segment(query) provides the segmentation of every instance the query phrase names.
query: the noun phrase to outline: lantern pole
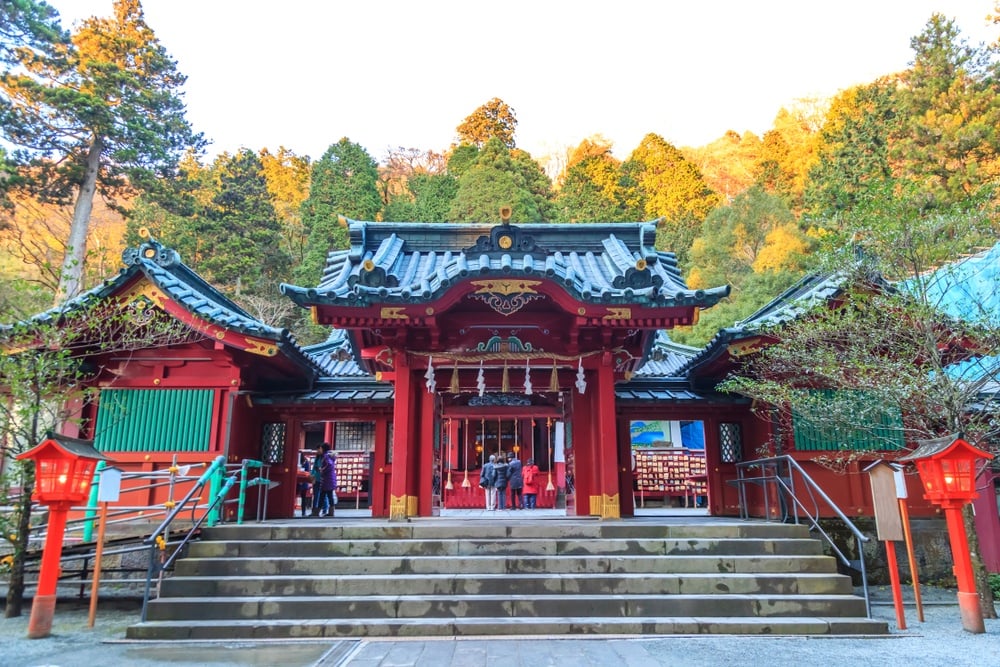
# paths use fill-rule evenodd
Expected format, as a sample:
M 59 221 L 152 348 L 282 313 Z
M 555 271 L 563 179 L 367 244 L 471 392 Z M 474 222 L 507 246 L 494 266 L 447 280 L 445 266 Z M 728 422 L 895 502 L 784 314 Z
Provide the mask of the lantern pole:
M 30 640 L 48 637 L 51 631 L 57 598 L 56 591 L 59 575 L 64 534 L 69 510 L 71 506 L 71 502 L 62 501 L 49 504 L 49 516 L 38 582 L 32 605 L 27 636 Z
M 945 501 L 942 505 L 945 514 L 954 564 L 954 571 L 958 589 L 957 596 L 963 629 L 968 632 L 978 634 L 985 633 L 985 626 L 981 610 L 980 601 L 976 590 L 966 530 L 962 514 L 963 503 Z

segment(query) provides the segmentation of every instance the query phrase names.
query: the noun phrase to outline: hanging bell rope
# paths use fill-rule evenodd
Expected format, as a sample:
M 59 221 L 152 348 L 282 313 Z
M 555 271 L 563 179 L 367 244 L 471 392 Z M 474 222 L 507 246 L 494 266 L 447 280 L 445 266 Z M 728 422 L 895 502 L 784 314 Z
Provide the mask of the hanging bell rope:
M 447 418 L 447 435 L 448 449 L 447 466 L 448 470 L 447 475 L 447 479 L 445 487 L 446 490 L 453 490 L 454 488 L 452 480 L 452 449 L 451 418 Z
M 501 391 L 503 393 L 510 393 L 510 386 L 509 375 L 507 363 L 505 360 L 504 364 L 502 376 Z
M 465 441 L 463 444 L 464 460 L 464 478 L 461 486 L 468 489 L 471 485 L 468 478 L 468 461 L 469 455 L 468 440 L 470 433 L 468 420 L 466 417 L 465 422 L 465 426 L 463 434 Z
M 553 423 L 551 418 L 547 418 L 546 424 L 548 436 L 548 482 L 546 488 L 546 492 L 551 492 L 555 491 L 555 487 L 553 483 L 552 475 L 553 441 L 554 432 L 552 428 Z
M 558 393 L 560 389 L 559 384 L 558 372 L 557 367 L 555 363 L 553 363 L 552 369 L 550 377 L 549 387 L 549 391 L 554 393 Z
M 454 365 L 449 389 L 451 393 L 456 394 L 460 393 L 459 373 L 457 360 Z

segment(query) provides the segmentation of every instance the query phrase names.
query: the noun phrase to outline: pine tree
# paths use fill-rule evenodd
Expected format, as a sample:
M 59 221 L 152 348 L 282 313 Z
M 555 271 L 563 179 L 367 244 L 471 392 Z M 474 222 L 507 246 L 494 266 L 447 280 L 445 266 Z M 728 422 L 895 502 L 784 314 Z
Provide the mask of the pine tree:
M 75 205 L 57 301 L 75 296 L 81 291 L 88 225 L 95 195 L 111 199 L 124 192 L 155 187 L 155 177 L 171 173 L 185 148 L 202 146 L 201 136 L 194 133 L 185 119 L 180 90 L 186 80 L 146 23 L 139 0 L 114 0 L 114 15 L 108 19 L 93 18 L 86 20 L 72 37 L 72 45 L 51 55 L 19 50 L 17 62 L 0 76 L 0 126 L 3 139 L 18 149 L 14 155 L 32 193 L 46 200 Z

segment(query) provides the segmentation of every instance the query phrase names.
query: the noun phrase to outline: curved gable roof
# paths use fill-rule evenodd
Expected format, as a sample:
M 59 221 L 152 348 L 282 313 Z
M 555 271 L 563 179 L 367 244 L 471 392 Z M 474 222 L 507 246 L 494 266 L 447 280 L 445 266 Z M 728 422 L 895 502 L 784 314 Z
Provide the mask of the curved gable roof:
M 320 284 L 312 288 L 283 284 L 280 290 L 301 306 L 321 304 L 364 307 L 376 303 L 417 303 L 437 300 L 454 282 L 473 277 L 544 278 L 555 280 L 578 301 L 600 304 L 636 303 L 656 307 L 713 305 L 730 292 L 728 286 L 702 290 L 689 290 L 682 278 L 675 254 L 654 250 L 655 223 L 605 223 L 497 225 L 442 223 L 385 223 L 349 221 L 351 249 L 330 252 Z
M 179 254 L 150 237 L 137 248 L 126 249 L 122 256 L 124 267 L 113 277 L 59 306 L 33 316 L 29 321 L 39 323 L 58 323 L 66 316 L 84 309 L 99 301 L 114 297 L 142 275 L 168 298 L 196 318 L 232 332 L 273 342 L 281 354 L 306 371 L 308 377 L 314 378 L 323 371 L 323 367 L 312 356 L 306 355 L 287 329 L 273 327 L 258 320 L 207 282 L 181 261 Z

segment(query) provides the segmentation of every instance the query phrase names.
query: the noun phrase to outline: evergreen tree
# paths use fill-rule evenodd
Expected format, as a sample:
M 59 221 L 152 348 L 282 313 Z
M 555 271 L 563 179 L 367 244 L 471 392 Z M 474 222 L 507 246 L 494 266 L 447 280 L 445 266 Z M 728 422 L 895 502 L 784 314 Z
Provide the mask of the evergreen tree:
M 896 80 L 888 78 L 841 92 L 832 102 L 821 130 L 817 161 L 810 171 L 805 194 L 806 207 L 815 215 L 830 216 L 852 210 L 871 187 L 888 182 L 892 177 L 889 155 L 889 137 L 897 118 Z
M 201 239 L 209 245 L 211 251 L 203 253 L 196 268 L 209 280 L 230 294 L 274 292 L 280 280 L 287 276 L 290 261 L 281 244 L 281 227 L 273 207 L 260 159 L 253 151 L 244 148 L 234 156 L 221 156 L 213 167 L 218 176 L 217 189 L 210 205 L 200 217 L 199 231 Z
M 115 0 L 113 18 L 89 18 L 72 37 L 72 47 L 49 57 L 30 50 L 17 52 L 20 60 L 0 77 L 0 126 L 4 140 L 18 148 L 14 155 L 28 176 L 31 191 L 47 200 L 74 203 L 74 215 L 57 300 L 79 294 L 86 249 L 87 228 L 96 193 L 109 198 L 133 188 L 153 187 L 157 175 L 171 173 L 185 147 L 201 145 L 201 137 L 193 133 L 186 120 L 179 90 L 186 80 L 145 22 L 139 0 Z
M 692 245 L 690 256 L 691 269 L 688 276 L 689 285 L 700 287 L 709 287 L 729 283 L 737 286 L 748 274 L 752 273 L 761 253 L 768 245 L 768 235 L 775 231 L 795 222 L 794 216 L 780 197 L 766 192 L 762 186 L 756 185 L 734 199 L 730 205 L 717 208 L 708 215 L 702 225 L 700 233 Z
M 449 174 L 417 174 L 409 181 L 409 186 L 415 197 L 415 216 L 413 220 L 431 222 L 449 222 L 448 213 L 458 191 L 458 181 Z
M 474 161 L 457 179 L 458 188 L 448 214 L 448 219 L 457 222 L 500 222 L 499 209 L 509 205 L 512 209 L 511 222 L 536 222 L 544 220 L 547 199 L 539 191 L 548 179 L 535 162 L 533 170 L 529 164 L 530 156 L 515 150 L 515 156 L 499 138 L 493 138 L 487 142 Z
M 587 142 L 588 146 L 581 145 L 570 159 L 562 184 L 555 198 L 554 205 L 556 219 L 562 222 L 616 222 L 634 220 L 637 212 L 629 207 L 629 197 L 635 190 L 630 188 L 622 172 L 622 164 L 610 154 L 610 145 L 599 151 L 594 151 L 594 145 Z
M 57 57 L 69 43 L 69 34 L 62 28 L 57 11 L 43 0 L 8 0 L 0 4 L 0 64 L 10 67 L 28 67 L 34 62 Z
M 383 204 L 378 185 L 377 165 L 364 148 L 345 137 L 328 148 L 323 157 L 312 164 L 310 193 L 302 205 L 302 222 L 309 236 L 305 255 L 302 263 L 294 273 L 294 279 L 301 284 L 314 284 L 318 282 L 325 266 L 327 253 L 333 249 L 344 249 L 348 247 L 347 230 L 339 220 L 340 216 L 361 220 L 376 220 L 382 210 Z
M 899 92 L 899 103 L 904 117 L 893 137 L 892 156 L 899 165 L 899 176 L 916 184 L 939 205 L 958 201 L 973 194 L 983 186 L 995 182 L 1000 170 L 1000 71 L 995 49 L 969 46 L 952 21 L 939 14 L 934 14 L 921 34 L 910 40 L 915 56 L 913 66 L 904 74 L 904 83 Z

